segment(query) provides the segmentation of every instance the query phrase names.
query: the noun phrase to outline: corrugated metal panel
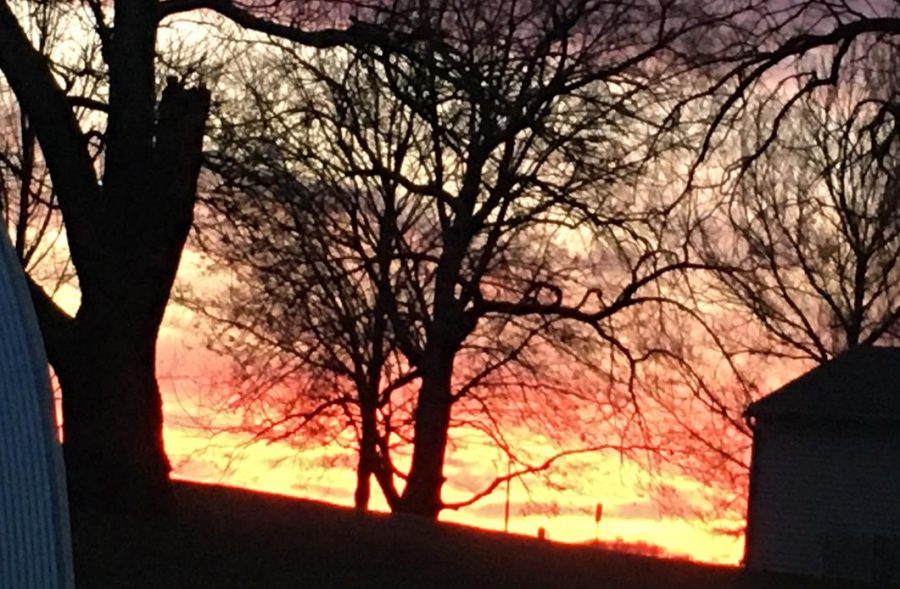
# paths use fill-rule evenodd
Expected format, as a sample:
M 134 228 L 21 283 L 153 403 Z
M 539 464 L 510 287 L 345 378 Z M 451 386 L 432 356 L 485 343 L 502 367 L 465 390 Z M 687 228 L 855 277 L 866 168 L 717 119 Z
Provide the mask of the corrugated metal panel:
M 74 587 L 65 482 L 61 451 L 57 439 L 45 356 L 34 312 L 20 268 L 4 232 L 0 229 L 0 589 L 70 589 Z
M 752 535 L 748 537 L 747 566 L 754 569 L 823 576 L 847 577 L 868 580 L 895 573 L 887 568 L 893 560 L 886 553 L 900 534 L 900 433 L 894 428 L 820 422 L 774 422 L 759 420 L 756 429 L 752 504 L 750 508 Z

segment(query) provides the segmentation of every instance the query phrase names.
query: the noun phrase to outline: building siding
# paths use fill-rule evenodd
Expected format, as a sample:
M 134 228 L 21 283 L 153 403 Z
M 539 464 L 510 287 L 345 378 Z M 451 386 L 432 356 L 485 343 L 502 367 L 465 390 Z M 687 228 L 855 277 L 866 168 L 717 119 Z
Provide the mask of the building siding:
M 868 580 L 896 574 L 893 563 L 900 560 L 900 442 L 900 426 L 895 423 L 849 423 L 760 418 L 755 427 L 753 490 L 750 500 L 748 528 L 752 530 L 747 539 L 746 565 L 753 569 L 822 576 L 848 577 Z
M 9 246 L 5 233 L 0 232 L 0 589 L 70 589 L 74 586 L 64 472 L 52 411 L 52 400 L 43 348 L 31 303 L 19 264 Z

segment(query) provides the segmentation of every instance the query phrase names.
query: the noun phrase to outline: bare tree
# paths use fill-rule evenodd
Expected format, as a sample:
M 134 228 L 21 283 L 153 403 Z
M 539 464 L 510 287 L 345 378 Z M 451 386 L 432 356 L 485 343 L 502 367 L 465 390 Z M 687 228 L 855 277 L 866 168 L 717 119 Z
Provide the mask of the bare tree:
M 633 346 L 619 331 L 638 320 L 637 309 L 669 304 L 662 285 L 668 276 L 701 266 L 684 255 L 685 236 L 667 226 L 679 193 L 636 186 L 648 162 L 670 147 L 661 137 L 675 78 L 689 66 L 679 65 L 679 46 L 709 22 L 687 18 L 680 5 L 543 2 L 518 4 L 461 1 L 398 10 L 385 17 L 384 29 L 432 32 L 400 52 L 361 49 L 318 60 L 286 47 L 290 67 L 277 63 L 283 82 L 269 87 L 252 84 L 251 98 L 259 109 L 245 127 L 222 128 L 216 140 L 227 158 L 213 152 L 209 161 L 222 180 L 211 203 L 216 212 L 205 226 L 216 234 L 210 251 L 250 268 L 263 287 L 270 313 L 297 313 L 290 343 L 301 343 L 301 358 L 316 370 L 308 352 L 342 346 L 338 373 L 353 373 L 350 357 L 388 348 L 418 383 L 411 423 L 412 456 L 403 491 L 391 502 L 396 510 L 434 517 L 449 504 L 441 500 L 445 453 L 453 420 L 486 423 L 504 411 L 539 421 L 540 410 L 573 416 L 581 399 L 550 366 L 555 361 L 592 367 L 627 405 L 634 392 L 634 366 L 656 353 L 650 346 Z M 287 297 L 270 286 L 312 280 L 305 289 L 331 308 L 296 305 L 302 287 L 286 286 Z M 257 318 L 244 316 L 241 325 L 262 329 L 263 339 L 282 344 L 283 322 L 273 332 Z M 307 342 L 296 338 L 327 317 L 342 327 L 334 332 L 318 332 Z M 327 273 L 316 268 L 321 246 L 300 245 L 303 238 L 328 244 Z M 514 455 L 502 427 L 488 426 L 483 431 Z M 556 455 L 623 444 L 584 443 Z M 379 320 L 384 343 L 362 339 Z M 500 477 L 475 499 L 496 488 L 505 478 Z M 324 298 L 316 291 L 326 285 L 334 291 Z
M 55 295 L 63 285 L 69 284 L 74 276 L 65 246 L 65 238 L 55 194 L 32 126 L 27 116 L 20 109 L 10 88 L 0 82 L 0 118 L 3 130 L 0 140 L 0 211 L 18 257 L 33 279 Z M 72 62 L 91 63 L 91 57 L 99 48 L 86 45 L 80 55 L 59 56 L 58 48 L 68 40 L 67 28 L 77 27 L 78 13 L 65 4 L 40 3 L 23 7 L 29 13 L 27 33 L 42 52 L 54 56 L 51 66 L 58 77 L 81 99 L 87 101 L 93 92 L 94 80 L 71 67 Z M 78 108 L 76 114 L 82 119 L 87 113 L 87 108 Z
M 225 328 L 210 339 L 214 348 L 237 359 L 240 394 L 228 407 L 246 411 L 240 429 L 268 439 L 297 439 L 308 442 L 327 430 L 332 441 L 348 428 L 354 431 L 359 454 L 356 502 L 363 509 L 369 498 L 369 478 L 374 475 L 390 505 L 395 508 L 400 497 L 395 480 L 404 476 L 394 464 L 393 454 L 412 438 L 411 386 L 419 374 L 397 350 L 387 302 L 397 297 L 419 301 L 430 296 L 429 262 L 438 256 L 431 200 L 405 190 L 389 177 L 358 174 L 359 156 L 347 148 L 350 141 L 367 140 L 396 175 L 402 175 L 424 132 L 422 122 L 390 94 L 373 59 L 319 60 L 310 80 L 309 64 L 286 68 L 278 61 L 276 71 L 294 71 L 284 93 L 265 94 L 255 91 L 270 74 L 256 62 L 256 75 L 246 82 L 256 106 L 243 124 L 231 129 L 227 115 L 221 134 L 215 134 L 220 152 L 208 159 L 222 180 L 209 202 L 215 214 L 202 220 L 200 236 L 208 251 L 241 279 L 219 304 L 203 299 L 196 308 Z M 461 348 L 464 359 L 456 376 L 462 399 L 488 387 L 510 391 L 527 383 L 523 370 L 535 371 L 535 361 L 524 349 L 534 333 L 514 335 L 515 322 L 493 323 Z M 498 441 L 504 435 L 484 399 L 469 411 L 458 411 L 456 424 L 478 429 Z M 352 98 L 357 115 L 350 121 L 337 114 L 340 105 L 328 96 L 327 84 L 340 84 Z M 415 301 L 394 310 L 395 319 L 409 331 L 426 321 Z M 514 461 L 523 473 L 539 470 L 524 463 L 525 455 Z M 284 404 L 275 389 L 289 389 Z M 544 387 L 551 387 L 550 374 L 544 374 Z M 398 264 L 417 269 L 397 272 Z
M 715 105 L 690 175 L 696 189 L 715 167 L 725 169 L 725 178 L 705 195 L 704 231 L 695 233 L 698 255 L 712 266 L 727 267 L 729 272 L 714 272 L 692 280 L 683 297 L 695 309 L 693 323 L 668 329 L 669 337 L 681 341 L 680 355 L 664 365 L 663 389 L 675 393 L 655 399 L 663 422 L 656 431 L 666 432 L 673 448 L 696 449 L 677 461 L 657 458 L 716 489 L 720 500 L 701 507 L 708 518 L 744 513 L 752 431 L 742 415 L 748 404 L 784 382 L 786 377 L 853 347 L 895 341 L 897 321 L 898 254 L 896 138 L 897 100 L 895 42 L 899 22 L 892 4 L 808 1 L 756 6 L 753 19 L 745 13 L 733 62 L 714 68 L 711 85 L 700 93 Z
M 161 22 L 187 11 L 214 11 L 246 28 L 289 37 L 295 42 L 321 47 L 347 43 L 397 43 L 374 27 L 346 25 L 344 16 L 324 23 L 297 9 L 298 3 L 241 4 L 215 0 L 134 0 L 111 2 L 92 0 L 79 4 L 60 3 L 83 16 L 76 41 L 98 48 L 97 61 L 79 64 L 99 82 L 98 94 L 109 98 L 101 101 L 67 86 L 46 54 L 47 48 L 29 38 L 21 24 L 41 11 L 17 13 L 9 2 L 0 2 L 0 68 L 38 144 L 57 199 L 81 293 L 81 304 L 75 316 L 69 316 L 32 280 L 33 294 L 48 354 L 62 387 L 65 430 L 65 454 L 72 501 L 104 508 L 147 510 L 168 504 L 168 462 L 163 448 L 161 400 L 154 372 L 156 338 L 191 222 L 209 99 L 209 91 L 172 76 L 158 100 L 157 38 Z M 93 112 L 88 129 L 79 122 L 76 110 L 86 107 Z M 302 26 L 322 27 L 311 33 Z M 97 158 L 96 145 L 103 145 Z
M 729 250 L 713 249 L 708 241 L 705 250 L 718 258 L 728 256 L 731 264 L 743 270 L 720 277 L 732 304 L 742 305 L 753 315 L 776 344 L 773 350 L 748 348 L 748 352 L 777 352 L 820 362 L 852 347 L 885 341 L 895 329 L 900 313 L 896 302 L 900 281 L 897 265 L 900 254 L 900 225 L 896 149 L 893 140 L 882 142 L 895 123 L 891 114 L 882 110 L 883 100 L 877 94 L 886 89 L 888 101 L 893 98 L 889 85 L 867 85 L 865 97 L 856 96 L 860 91 L 845 86 L 824 96 L 821 92 L 803 98 L 770 146 L 742 175 L 727 205 L 728 224 L 723 231 L 733 233 L 735 238 L 719 241 L 730 244 Z
M 396 501 L 395 470 L 390 462 L 393 439 L 408 437 L 409 403 L 398 398 L 417 375 L 399 355 L 392 341 L 380 285 L 389 285 L 396 235 L 377 207 L 392 200 L 390 191 L 368 194 L 369 186 L 336 180 L 326 185 L 310 178 L 307 185 L 294 179 L 287 168 L 296 166 L 295 154 L 278 154 L 267 135 L 287 130 L 270 122 L 263 138 L 243 131 L 235 136 L 245 148 L 229 145 L 223 153 L 241 158 L 240 171 L 232 161 L 214 164 L 226 180 L 217 190 L 219 197 L 209 201 L 217 214 L 200 221 L 203 244 L 237 279 L 220 300 L 200 300 L 195 309 L 214 321 L 210 347 L 237 360 L 236 394 L 228 391 L 228 409 L 244 417 L 237 429 L 268 440 L 286 439 L 297 445 L 319 442 L 341 443 L 343 435 L 351 431 L 358 449 L 356 504 L 362 510 L 368 506 L 371 479 L 374 475 L 390 505 Z M 250 153 L 265 157 L 247 167 Z M 263 139 L 263 144 L 247 149 L 247 141 Z M 320 148 L 318 157 L 327 158 L 330 152 Z

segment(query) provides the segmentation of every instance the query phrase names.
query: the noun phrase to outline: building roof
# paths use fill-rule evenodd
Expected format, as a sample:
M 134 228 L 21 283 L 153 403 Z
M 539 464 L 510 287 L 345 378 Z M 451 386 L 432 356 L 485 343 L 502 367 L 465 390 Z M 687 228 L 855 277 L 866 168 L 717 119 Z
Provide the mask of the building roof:
M 853 420 L 886 420 L 900 419 L 900 347 L 861 347 L 845 353 L 815 368 L 749 406 L 745 413 L 748 417 L 769 416 L 803 416 Z

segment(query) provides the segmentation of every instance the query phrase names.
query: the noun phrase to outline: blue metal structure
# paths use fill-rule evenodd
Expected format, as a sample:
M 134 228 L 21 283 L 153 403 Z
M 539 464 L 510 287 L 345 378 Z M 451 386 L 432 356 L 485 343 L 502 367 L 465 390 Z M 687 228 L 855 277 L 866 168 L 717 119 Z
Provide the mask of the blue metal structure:
M 23 273 L 4 230 L 0 230 L 0 589 L 73 589 L 74 585 L 65 479 L 61 449 L 57 436 L 47 362 L 36 318 Z

